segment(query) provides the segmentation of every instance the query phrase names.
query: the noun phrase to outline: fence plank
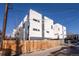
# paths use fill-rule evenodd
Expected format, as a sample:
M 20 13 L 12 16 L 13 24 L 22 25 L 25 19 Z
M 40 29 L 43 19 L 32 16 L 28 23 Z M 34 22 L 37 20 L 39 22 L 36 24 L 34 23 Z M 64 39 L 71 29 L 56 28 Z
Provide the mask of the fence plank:
M 44 49 L 54 48 L 58 46 L 60 46 L 61 41 L 59 40 L 29 40 L 31 41 L 26 40 L 24 41 L 20 40 L 20 45 L 18 46 L 22 46 L 21 49 L 22 49 L 22 53 L 25 53 L 32 52 Z M 5 49 L 10 47 L 8 46 L 12 46 L 9 48 L 12 49 L 12 53 L 14 53 L 16 50 L 16 40 L 4 40 L 3 43 L 3 48 Z

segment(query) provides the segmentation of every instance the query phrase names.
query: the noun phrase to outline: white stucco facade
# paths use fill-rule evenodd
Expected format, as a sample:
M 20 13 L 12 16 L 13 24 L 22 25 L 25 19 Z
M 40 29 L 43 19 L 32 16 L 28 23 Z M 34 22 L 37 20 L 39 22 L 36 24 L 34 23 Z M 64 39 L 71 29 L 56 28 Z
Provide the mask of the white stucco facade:
M 63 37 L 66 38 L 67 36 L 66 30 L 67 31 L 65 26 L 63 26 Z
M 45 16 L 44 17 L 44 37 L 47 38 L 51 39 L 49 38 L 53 39 L 54 34 L 53 31 L 53 22 L 55 22 L 51 19 Z
M 30 25 L 29 30 L 29 37 L 35 38 L 34 37 L 42 38 L 42 14 L 39 13 L 31 9 L 29 13 L 29 25 L 30 23 L 29 27 Z
M 66 38 L 66 27 L 65 27 L 62 25 L 58 23 L 57 23 L 55 24 L 54 25 L 54 38 L 57 39 L 57 38 L 62 39 Z
M 57 23 L 55 24 L 54 25 L 54 38 L 57 39 L 57 38 L 62 39 L 63 38 L 63 34 L 62 29 L 63 31 L 62 26 L 62 25 L 58 23 Z
M 12 34 L 11 37 L 18 37 L 20 39 L 29 39 L 27 38 L 34 39 L 41 39 L 45 38 L 50 39 L 59 39 L 57 38 L 61 39 L 66 38 L 66 27 L 58 23 L 54 24 L 54 21 L 46 16 L 41 16 L 43 15 L 39 13 L 31 9 L 30 9 L 29 13 L 25 16 L 23 20 L 18 26 L 16 29 L 14 29 Z

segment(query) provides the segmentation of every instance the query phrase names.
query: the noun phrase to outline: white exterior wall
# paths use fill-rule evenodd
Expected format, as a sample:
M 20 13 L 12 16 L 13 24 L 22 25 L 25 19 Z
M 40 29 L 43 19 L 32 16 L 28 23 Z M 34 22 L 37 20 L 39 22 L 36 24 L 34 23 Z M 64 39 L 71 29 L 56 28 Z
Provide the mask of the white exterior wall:
M 44 38 L 48 38 L 53 39 L 54 34 L 53 31 L 53 20 L 45 16 L 44 19 Z M 52 25 L 52 29 L 51 27 Z M 50 33 L 47 33 L 48 32 Z
M 54 21 L 51 19 L 45 16 L 44 17 L 44 30 L 42 30 L 42 20 L 43 22 L 42 15 L 41 14 L 31 9 L 30 8 L 29 15 L 26 15 L 23 20 L 15 30 L 14 28 L 12 35 L 10 36 L 14 37 L 19 37 L 21 39 L 27 39 L 28 37 L 28 33 L 30 38 L 34 38 L 39 39 L 37 38 L 42 38 L 42 32 L 44 32 L 44 38 L 54 39 L 58 39 L 58 36 L 60 40 L 61 39 L 66 38 L 66 27 L 65 27 L 58 23 L 54 24 Z M 17 31 L 19 34 L 20 35 L 17 35 Z M 33 30 L 33 29 L 37 29 L 38 30 Z M 25 26 L 22 25 L 25 24 Z M 46 32 L 49 31 L 49 33 Z M 29 25 L 29 29 L 28 27 Z M 52 29 L 51 27 L 52 25 Z M 29 21 L 28 22 L 28 20 L 29 20 Z M 23 29 L 23 27 L 24 27 L 24 28 Z M 19 29 L 20 29 L 20 30 L 19 31 Z M 17 36 L 15 36 L 15 35 L 16 35 Z
M 23 31 L 22 27 L 20 31 L 19 32 L 19 36 L 18 34 L 19 37 L 17 38 L 22 39 L 23 39 Z
M 40 38 L 42 37 L 42 15 L 39 13 L 31 9 L 29 13 L 29 22 L 30 22 L 29 35 L 30 37 L 40 37 Z M 33 30 L 35 28 L 35 29 L 39 29 L 39 31 L 35 31 Z M 37 21 L 34 21 L 33 19 L 37 20 Z M 39 22 L 38 21 L 39 21 Z
M 63 33 L 65 39 L 67 37 L 66 28 L 67 27 L 63 26 Z
M 54 24 L 54 37 L 56 40 L 59 36 L 59 39 L 63 39 L 63 31 L 62 33 L 63 30 L 62 25 L 58 23 Z
M 18 33 L 18 38 L 21 39 L 23 39 L 23 22 L 22 20 L 17 29 L 17 30 L 19 34 Z
M 26 15 L 23 20 L 22 22 L 21 20 L 21 22 L 16 29 L 14 29 L 12 34 L 11 37 L 16 37 L 22 39 L 27 39 L 27 35 L 28 31 L 27 33 L 28 27 L 27 29 L 28 25 L 27 15 Z M 25 27 L 23 29 L 23 25 L 25 22 Z M 19 35 L 17 33 L 18 31 Z
M 14 38 L 15 38 L 16 33 L 16 29 L 13 29 L 13 31 L 11 37 Z
M 29 25 L 27 17 L 29 16 L 27 15 L 25 16 L 23 21 L 25 25 L 23 29 L 23 39 L 27 39 L 26 40 L 28 39 L 28 23 Z
M 16 37 L 20 39 L 23 39 L 23 20 L 18 26 L 17 28 L 13 30 L 13 32 L 11 36 L 14 38 Z M 17 35 L 17 33 L 18 33 L 18 34 Z

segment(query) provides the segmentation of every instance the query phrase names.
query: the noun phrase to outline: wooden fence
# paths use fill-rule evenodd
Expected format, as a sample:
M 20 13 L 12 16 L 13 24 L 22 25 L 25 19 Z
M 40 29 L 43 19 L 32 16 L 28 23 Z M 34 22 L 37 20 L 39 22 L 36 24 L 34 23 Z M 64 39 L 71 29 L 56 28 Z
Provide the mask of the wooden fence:
M 3 48 L 6 49 L 11 49 L 12 53 L 15 54 L 17 50 L 18 51 L 21 51 L 21 53 L 27 53 L 37 51 L 46 49 L 53 48 L 60 46 L 61 42 L 60 40 L 24 40 L 26 41 L 20 40 L 21 41 L 17 40 L 19 41 L 13 40 L 4 40 L 3 43 Z

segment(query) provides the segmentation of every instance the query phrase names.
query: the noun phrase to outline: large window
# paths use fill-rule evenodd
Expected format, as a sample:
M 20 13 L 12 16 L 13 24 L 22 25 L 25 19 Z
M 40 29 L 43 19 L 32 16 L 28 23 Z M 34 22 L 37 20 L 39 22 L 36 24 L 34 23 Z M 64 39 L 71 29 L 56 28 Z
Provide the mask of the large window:
M 36 19 L 32 19 L 35 20 L 33 21 L 40 22 L 40 21 Z
M 35 28 L 32 29 L 35 31 L 37 31 L 37 29 Z
M 33 31 L 40 31 L 40 29 L 33 28 Z

